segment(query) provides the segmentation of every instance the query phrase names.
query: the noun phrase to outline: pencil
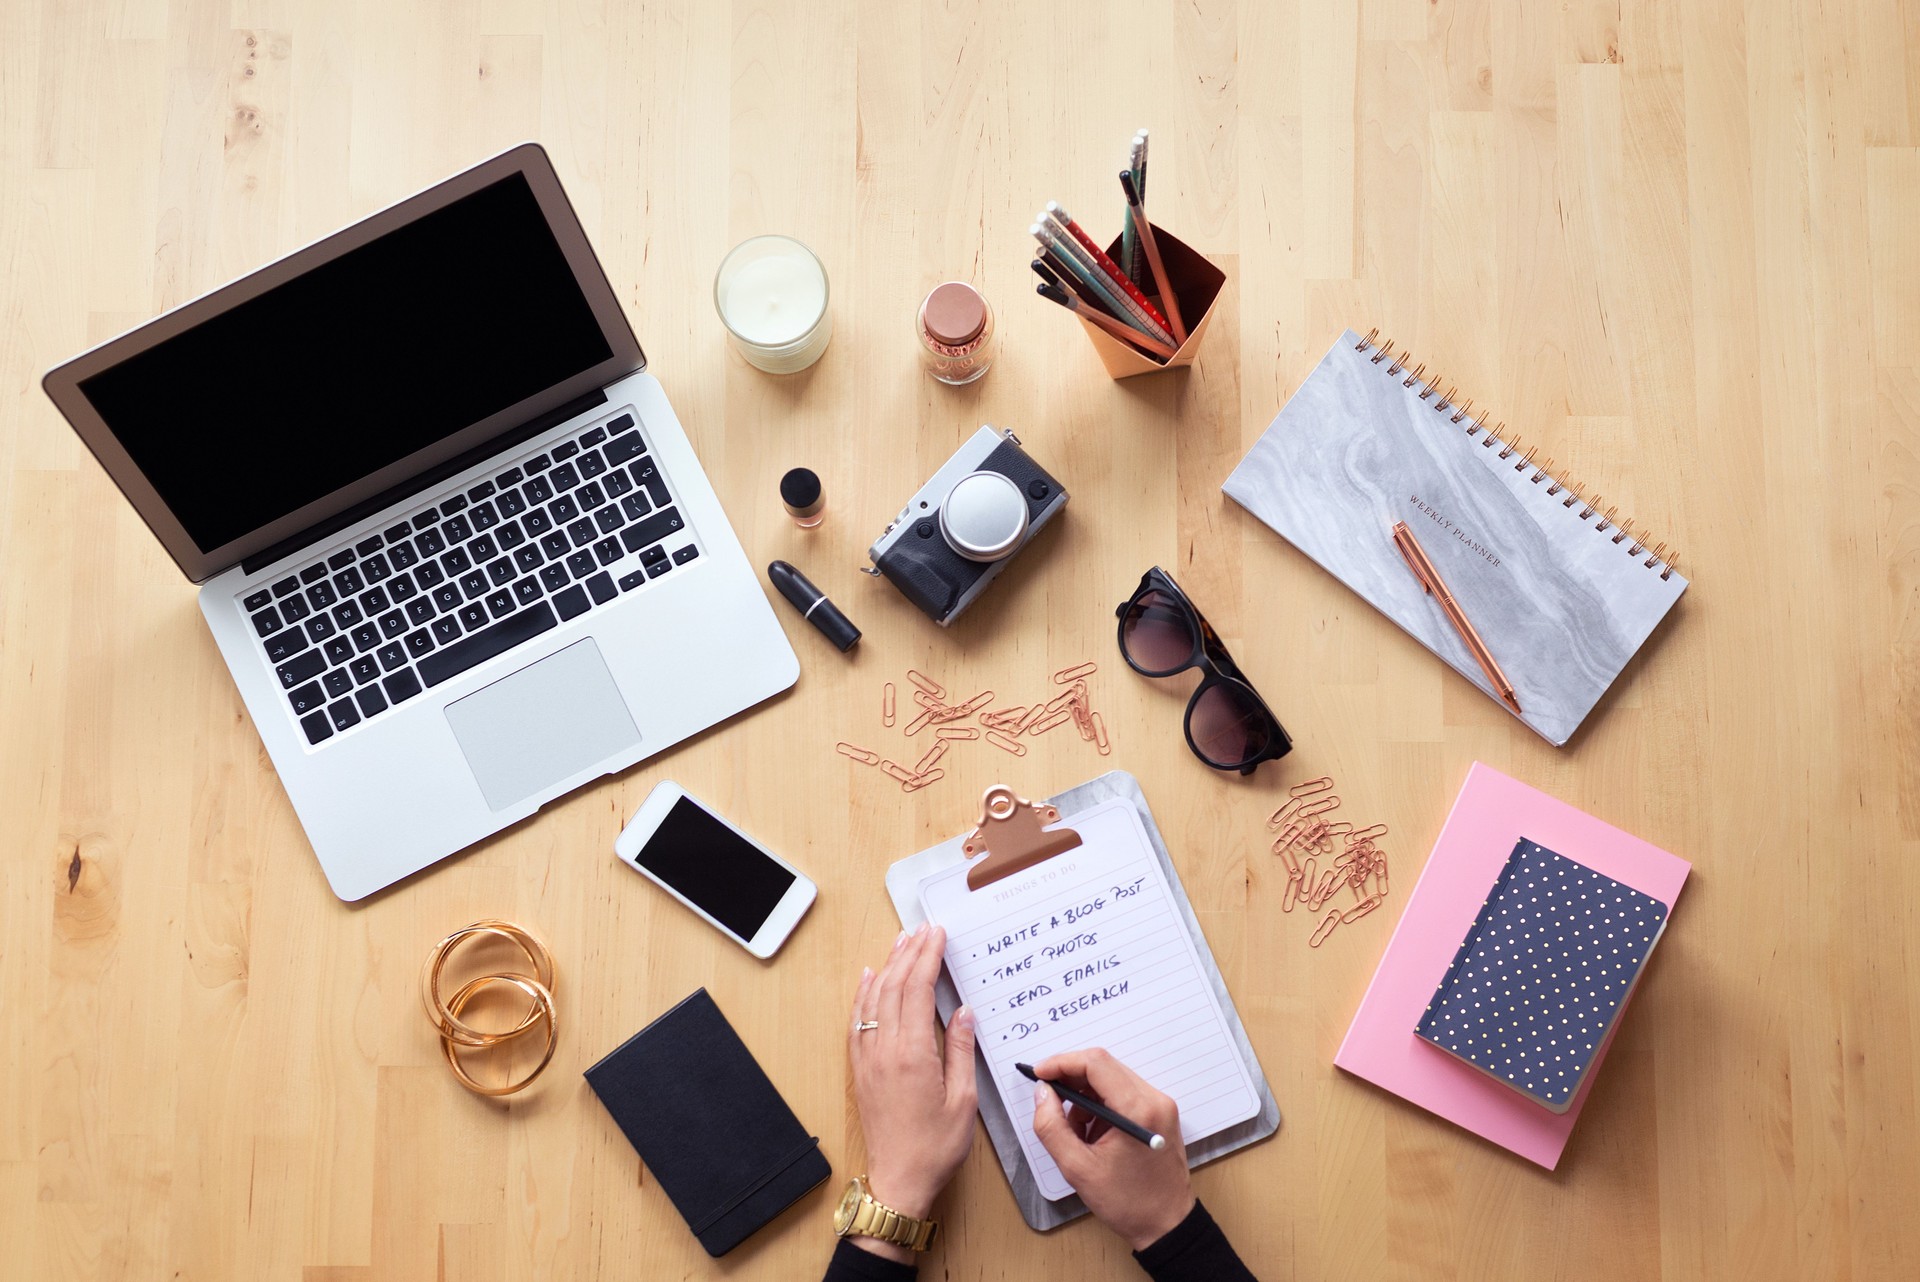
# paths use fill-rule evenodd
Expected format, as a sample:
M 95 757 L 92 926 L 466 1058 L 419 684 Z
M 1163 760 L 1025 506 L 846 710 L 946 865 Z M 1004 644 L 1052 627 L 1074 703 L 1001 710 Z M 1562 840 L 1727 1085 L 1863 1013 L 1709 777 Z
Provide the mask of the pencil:
M 1042 250 L 1039 256 L 1032 260 L 1031 267 L 1044 283 L 1071 293 L 1073 288 L 1063 277 L 1060 271 L 1046 251 Z
M 1167 277 L 1151 224 L 1146 215 L 1130 172 L 1123 170 L 1120 174 L 1120 180 L 1126 193 L 1129 206 L 1135 217 L 1142 244 L 1161 296 L 1177 344 L 1185 344 L 1186 332 L 1181 316 L 1178 303 Z
M 1145 275 L 1147 268 L 1131 209 L 1126 210 L 1126 242 L 1124 246 L 1123 265 L 1128 275 L 1137 281 Z M 1143 205 L 1146 193 L 1148 142 L 1148 130 L 1143 128 L 1136 132 L 1130 152 L 1130 170 Z
M 1057 283 L 1044 283 L 1036 286 L 1036 292 L 1072 312 L 1077 316 L 1098 326 L 1118 339 L 1135 346 L 1163 361 L 1174 356 L 1174 349 L 1127 326 L 1088 306 Z
M 1045 1082 L 1060 1097 L 1076 1107 L 1104 1120 L 1114 1127 L 1156 1151 L 1164 1150 L 1168 1145 L 1165 1137 L 1137 1124 L 1061 1082 L 1049 1080 Z M 1042 1082 L 1030 1065 L 1016 1062 L 1016 1069 L 1031 1081 Z

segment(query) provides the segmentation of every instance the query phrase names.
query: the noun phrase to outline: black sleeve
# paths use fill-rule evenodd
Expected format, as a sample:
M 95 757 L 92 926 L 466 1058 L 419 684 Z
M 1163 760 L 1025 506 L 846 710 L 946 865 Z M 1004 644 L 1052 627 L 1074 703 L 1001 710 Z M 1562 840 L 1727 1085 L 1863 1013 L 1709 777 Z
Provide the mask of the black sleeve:
M 1135 1258 L 1155 1282 L 1257 1282 L 1202 1204 L 1197 1202 L 1183 1222 L 1141 1251 L 1135 1252 Z
M 850 1240 L 843 1239 L 838 1243 L 822 1282 L 914 1282 L 917 1276 L 917 1266 L 895 1262 L 861 1249 Z

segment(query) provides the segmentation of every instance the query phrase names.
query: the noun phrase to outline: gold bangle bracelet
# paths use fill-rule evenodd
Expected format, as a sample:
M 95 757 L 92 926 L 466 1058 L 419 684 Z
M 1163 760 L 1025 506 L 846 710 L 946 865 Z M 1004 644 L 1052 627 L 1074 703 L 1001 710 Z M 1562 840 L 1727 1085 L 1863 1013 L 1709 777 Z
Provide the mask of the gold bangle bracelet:
M 485 1086 L 471 1077 L 461 1063 L 454 1042 L 448 1038 L 442 1037 L 443 1052 L 449 1066 L 461 1084 L 473 1093 L 489 1097 L 498 1097 L 513 1094 L 527 1087 L 540 1076 L 550 1063 L 557 1047 L 557 1023 L 552 996 L 548 989 L 537 981 L 523 976 L 490 973 L 471 980 L 455 993 L 449 1004 L 453 1014 L 457 1016 L 474 995 L 490 985 L 504 984 L 519 988 L 534 1001 L 533 1021 L 544 1021 L 546 1032 L 546 1044 L 541 1059 L 523 1078 L 497 1086 Z
M 492 936 L 505 939 L 519 947 L 534 969 L 534 977 L 550 994 L 555 987 L 557 977 L 550 952 L 536 937 L 518 925 L 498 919 L 483 919 L 450 934 L 430 951 L 422 973 L 423 1000 L 429 1017 L 443 1038 L 467 1047 L 484 1048 L 525 1034 L 539 1017 L 537 1006 L 529 1011 L 516 1028 L 491 1033 L 465 1024 L 440 996 L 439 982 L 448 959 L 462 943 L 478 936 Z
M 521 926 L 499 919 L 482 919 L 449 934 L 430 950 L 422 971 L 422 998 L 428 1017 L 440 1039 L 447 1063 L 461 1085 L 475 1094 L 490 1097 L 510 1095 L 526 1088 L 549 1066 L 558 1044 L 557 1008 L 553 995 L 557 976 L 551 953 L 539 939 Z M 451 954 L 469 941 L 485 937 L 504 939 L 519 948 L 534 971 L 532 976 L 501 971 L 470 979 L 448 999 L 441 997 L 441 978 Z M 538 1063 L 522 1077 L 497 1086 L 484 1085 L 472 1076 L 461 1061 L 460 1051 L 485 1050 L 504 1045 L 529 1033 L 537 1025 L 544 1025 L 546 1044 Z M 492 1032 L 469 1025 L 460 1017 L 476 996 L 492 987 L 514 987 L 529 998 L 530 1007 L 513 1027 Z

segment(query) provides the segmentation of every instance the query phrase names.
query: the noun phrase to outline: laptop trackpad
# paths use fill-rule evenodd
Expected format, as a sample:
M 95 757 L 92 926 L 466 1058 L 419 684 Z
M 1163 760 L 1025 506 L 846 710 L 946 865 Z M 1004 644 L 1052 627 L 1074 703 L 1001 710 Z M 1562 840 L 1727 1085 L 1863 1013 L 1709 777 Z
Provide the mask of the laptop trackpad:
M 446 706 L 446 716 L 488 804 L 495 811 L 505 809 L 637 743 L 641 737 L 595 641 L 589 637 Z

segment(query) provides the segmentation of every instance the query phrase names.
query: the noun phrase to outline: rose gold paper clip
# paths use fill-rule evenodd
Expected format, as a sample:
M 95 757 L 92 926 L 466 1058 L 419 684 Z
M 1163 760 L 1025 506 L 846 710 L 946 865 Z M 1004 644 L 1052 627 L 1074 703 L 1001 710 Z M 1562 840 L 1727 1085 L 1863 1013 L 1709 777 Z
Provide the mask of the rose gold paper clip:
M 1063 708 L 1029 727 L 1027 733 L 1031 736 L 1037 736 L 1045 733 L 1072 719 L 1071 709 Z
M 985 736 L 987 741 L 1016 756 L 1025 756 L 1028 750 L 1026 746 L 998 730 L 989 730 Z
M 952 710 L 957 718 L 972 715 L 992 701 L 995 693 L 991 690 L 985 690 Z
M 1384 899 L 1384 895 L 1375 895 L 1363 900 L 1354 906 L 1339 913 L 1338 919 L 1342 924 L 1354 921 L 1371 913 Z
M 1273 845 L 1273 853 L 1279 856 L 1291 875 L 1296 877 L 1300 876 L 1300 862 L 1291 845 L 1280 840 L 1276 840 Z
M 1309 940 L 1310 947 L 1318 948 L 1340 922 L 1342 914 L 1340 910 L 1332 909 L 1321 920 Z
M 1339 806 L 1340 800 L 1336 795 L 1312 800 L 1295 800 L 1274 813 L 1281 823 L 1275 825 L 1270 818 L 1270 827 L 1288 826 L 1288 831 L 1297 834 L 1312 829 L 1324 830 L 1327 822 L 1311 823 L 1315 816 L 1331 811 Z M 1315 841 L 1323 833 L 1316 832 Z
M 1290 801 L 1275 811 L 1269 819 L 1268 823 L 1269 829 L 1277 829 L 1282 826 L 1300 804 L 1304 804 L 1307 798 L 1319 793 L 1330 791 L 1334 786 L 1334 780 L 1329 776 L 1323 776 L 1317 779 L 1304 782 L 1290 789 Z

